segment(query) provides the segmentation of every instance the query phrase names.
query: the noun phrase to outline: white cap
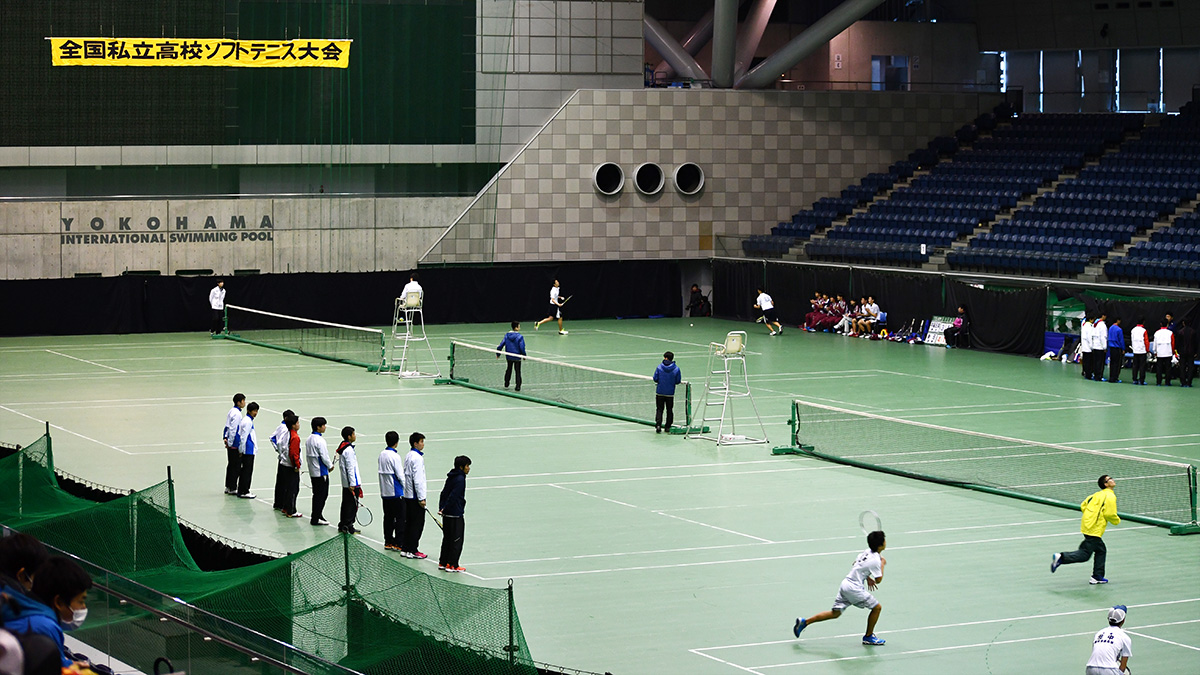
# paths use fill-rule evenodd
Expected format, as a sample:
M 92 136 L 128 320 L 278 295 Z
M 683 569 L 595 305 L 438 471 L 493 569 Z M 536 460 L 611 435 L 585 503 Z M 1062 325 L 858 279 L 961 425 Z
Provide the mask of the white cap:
M 1113 625 L 1120 624 L 1126 619 L 1127 607 L 1123 605 L 1119 605 L 1114 607 L 1109 611 L 1108 616 L 1109 623 Z

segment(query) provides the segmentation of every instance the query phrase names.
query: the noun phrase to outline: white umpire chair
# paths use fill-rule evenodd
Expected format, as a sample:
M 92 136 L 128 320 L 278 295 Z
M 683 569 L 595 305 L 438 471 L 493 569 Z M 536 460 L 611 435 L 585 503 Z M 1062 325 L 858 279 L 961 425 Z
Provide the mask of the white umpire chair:
M 388 370 L 397 372 L 399 378 L 437 378 L 441 376 L 439 365 L 426 335 L 423 314 L 423 293 L 414 291 L 395 299 L 391 342 L 389 348 Z M 425 351 L 428 351 L 428 364 L 423 364 Z M 420 350 L 419 343 L 425 343 L 426 350 Z M 400 352 L 398 360 L 396 357 L 397 345 Z
M 768 442 L 765 430 L 749 387 L 746 359 L 747 335 L 745 331 L 730 331 L 723 342 L 710 342 L 709 355 L 705 387 L 698 407 L 700 420 L 694 426 L 698 433 L 689 433 L 687 437 L 714 441 L 719 445 L 763 444 Z M 748 400 L 754 413 L 762 437 L 751 437 L 738 433 L 733 402 L 743 399 Z

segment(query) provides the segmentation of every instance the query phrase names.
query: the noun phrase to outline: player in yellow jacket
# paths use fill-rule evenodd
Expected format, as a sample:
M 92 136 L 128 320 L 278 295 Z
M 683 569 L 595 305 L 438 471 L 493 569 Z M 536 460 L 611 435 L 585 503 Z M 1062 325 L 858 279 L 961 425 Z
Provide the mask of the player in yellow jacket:
M 1098 478 L 1098 484 L 1101 489 L 1091 495 L 1081 503 L 1082 516 L 1081 521 L 1081 532 L 1084 538 L 1078 549 L 1070 552 L 1055 553 L 1052 557 L 1051 572 L 1055 572 L 1060 565 L 1074 563 L 1085 562 L 1094 555 L 1093 570 L 1089 583 L 1094 585 L 1109 583 L 1105 576 L 1106 547 L 1102 538 L 1108 524 L 1118 525 L 1120 521 L 1117 511 L 1114 479 L 1107 474 Z

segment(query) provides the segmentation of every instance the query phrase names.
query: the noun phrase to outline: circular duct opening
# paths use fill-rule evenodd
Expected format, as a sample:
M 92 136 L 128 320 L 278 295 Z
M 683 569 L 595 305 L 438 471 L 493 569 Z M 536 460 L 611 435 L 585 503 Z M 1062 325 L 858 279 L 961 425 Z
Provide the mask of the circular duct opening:
M 622 170 L 617 164 L 610 162 L 606 162 L 596 166 L 593 173 L 593 182 L 596 190 L 605 195 L 611 196 L 617 194 L 622 190 L 625 178 Z
M 697 164 L 690 162 L 686 162 L 676 167 L 673 178 L 677 191 L 684 195 L 692 196 L 698 193 L 703 189 L 705 177 L 703 171 Z
M 659 193 L 663 189 L 665 182 L 665 176 L 661 167 L 649 161 L 638 166 L 635 170 L 635 185 L 638 191 L 645 195 L 654 195 Z

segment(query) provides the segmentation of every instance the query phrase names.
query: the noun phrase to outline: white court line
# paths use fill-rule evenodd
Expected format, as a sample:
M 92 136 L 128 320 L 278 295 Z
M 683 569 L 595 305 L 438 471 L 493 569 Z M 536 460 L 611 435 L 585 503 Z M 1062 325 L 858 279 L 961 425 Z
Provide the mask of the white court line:
M 906 415 L 902 419 L 912 420 L 930 418 L 982 415 L 1007 414 L 1009 413 L 1028 414 L 1029 410 L 993 410 L 989 411 L 955 412 L 915 415 Z M 1123 407 L 1121 403 L 1098 403 L 1087 405 L 1062 406 L 1038 408 L 1035 412 L 1039 413 L 1066 410 L 1080 410 L 1096 408 Z M 893 412 L 893 411 L 885 409 L 881 412 Z
M 1096 613 L 1112 609 L 1110 605 L 1100 608 L 1068 611 L 1053 613 L 1046 613 L 994 619 L 990 619 L 892 629 L 888 633 L 903 633 L 1002 623 L 1014 623 L 1019 621 L 1045 619 Z M 797 643 L 794 638 L 787 639 L 697 648 L 689 651 L 715 651 L 729 649 L 755 647 Z M 1129 605 L 1130 608 L 1140 608 L 1157 607 L 1189 603 L 1200 602 L 1200 598 L 1191 598 Z M 808 641 L 840 639 L 861 636 L 861 632 L 805 638 Z M 1087 634 L 1094 634 L 1094 630 Z
M 896 652 L 888 652 L 878 651 L 865 655 L 842 657 L 756 666 L 752 667 L 760 670 L 838 662 L 856 661 L 869 658 L 876 658 L 889 655 L 896 656 L 951 651 L 1011 644 L 1016 644 L 1090 635 L 1094 635 L 1096 631 L 1088 631 L 1054 635 L 976 643 Z M 1179 623 L 1191 623 L 1191 621 Z
M 755 670 L 721 659 L 696 649 L 691 649 L 689 652 L 718 662 L 732 667 L 745 672 L 752 673 L 755 675 L 763 675 Z
M 70 359 L 81 362 L 100 367 L 115 371 L 119 373 L 126 373 L 126 371 L 113 367 L 72 356 L 48 349 L 43 350 L 43 351 Z
M 79 404 L 111 403 L 150 404 L 199 401 L 220 402 L 226 404 L 231 403 L 231 396 L 225 394 L 208 395 L 134 398 L 39 401 L 23 401 L 6 405 L 34 405 Z M 264 398 L 283 397 L 300 400 L 308 400 L 301 397 L 311 397 L 321 400 L 335 400 L 339 398 L 347 398 L 351 399 L 393 396 L 403 397 L 424 395 L 425 391 L 406 391 L 382 392 L 377 388 L 372 389 L 316 391 L 294 391 L 262 393 L 257 395 Z M 343 394 L 379 394 L 379 396 L 347 397 L 333 396 Z M 467 391 L 459 388 L 448 388 L 440 391 L 452 392 Z
M 696 562 L 637 566 L 544 573 L 518 574 L 510 574 L 485 580 L 496 580 L 508 578 L 542 578 L 625 572 L 712 566 L 717 565 L 775 561 L 828 556 L 847 556 L 861 553 L 860 547 L 851 550 L 793 554 Z M 1068 536 L 1068 533 L 1059 533 L 974 540 L 893 547 L 894 550 L 909 550 L 1018 541 Z M 1125 532 L 1141 529 L 1151 529 L 1157 527 L 1150 525 L 1124 527 L 1118 532 Z M 1069 534 L 1077 535 L 1077 531 Z
M 775 543 L 769 540 L 713 525 L 672 515 L 658 510 L 653 510 L 631 504 L 569 488 L 563 487 L 556 484 L 547 484 L 551 487 L 576 493 L 585 496 L 605 501 L 641 511 L 645 511 L 670 518 L 676 519 L 696 525 L 709 528 L 723 532 L 740 536 L 755 540 L 762 543 Z
M 671 344 L 682 344 L 697 347 L 704 349 L 710 348 L 708 343 L 697 343 L 671 339 L 660 338 L 648 336 L 601 329 L 594 329 L 588 332 L 594 332 L 622 336 L 632 338 L 664 342 Z M 748 355 L 763 355 L 759 352 L 745 350 Z
M 894 371 L 880 370 L 878 372 L 909 378 L 913 377 L 932 380 L 942 383 L 952 383 L 1018 393 L 1069 400 L 1085 401 L 1091 403 L 1107 403 L 1102 401 L 1057 394 L 1027 390 L 1016 388 L 970 382 L 910 373 L 902 373 Z
M 838 465 L 829 466 L 824 465 L 813 467 L 801 467 L 770 469 L 760 471 L 720 472 L 693 474 L 675 474 L 656 476 L 638 476 L 617 478 L 573 481 L 553 481 L 560 485 L 579 485 L 677 479 L 684 478 L 702 478 L 788 472 L 837 470 L 849 467 Z M 473 487 L 472 490 L 506 489 L 536 487 L 544 487 L 551 483 L 530 482 L 507 485 Z
M 861 540 L 861 534 L 845 535 L 772 541 L 768 544 L 758 543 L 746 543 L 728 544 L 619 552 L 609 552 L 589 554 L 478 562 L 473 564 L 480 565 L 513 564 L 535 562 L 545 562 L 599 558 L 633 556 L 702 551 L 770 545 L 787 545 L 846 540 Z M 1074 522 L 1077 518 L 1070 518 L 1052 521 L 1032 521 L 974 526 L 966 526 L 932 531 L 936 532 L 970 530 L 984 528 L 1019 527 L 1041 524 L 1050 524 L 1069 521 Z M 930 530 L 917 530 L 913 531 L 899 532 L 900 535 L 930 532 Z
M 312 369 L 317 367 L 334 366 L 341 368 L 347 368 L 346 364 L 327 363 L 318 359 L 313 360 L 323 362 L 288 365 L 269 365 L 248 367 L 194 369 L 161 369 L 131 372 L 126 374 L 127 378 L 156 377 L 165 374 L 217 374 L 241 372 L 246 373 L 265 371 L 276 371 L 286 369 Z M 17 382 L 24 380 L 32 380 L 36 382 L 49 381 L 80 380 L 78 379 L 95 380 L 117 377 L 115 375 L 88 373 L 55 373 L 51 376 L 46 376 L 34 373 L 0 375 L 0 379 Z
M 127 451 L 120 448 L 89 437 L 61 426 L 50 423 L 50 427 L 76 436 L 83 439 L 103 446 L 117 451 L 123 454 L 130 455 L 136 454 Z M 0 406 L 1 409 L 28 419 L 36 421 L 42 424 L 46 424 L 46 420 L 42 420 L 32 416 L 4 406 Z
M 755 460 L 732 462 L 717 462 L 698 464 L 683 464 L 660 466 L 636 467 L 629 467 L 553 472 L 547 472 L 520 474 L 509 474 L 489 476 L 482 476 L 472 479 L 473 483 L 480 480 L 489 480 L 517 478 L 550 477 L 585 474 L 606 473 L 693 468 L 703 468 L 717 466 L 721 467 L 741 465 L 772 463 L 791 461 L 790 457 L 778 459 Z M 807 461 L 815 461 L 808 458 L 796 458 Z
M 1200 651 L 1200 647 L 1188 645 L 1129 630 L 1127 632 L 1133 635 L 1168 644 L 1196 651 Z M 1172 622 L 1171 624 L 1157 624 L 1140 627 L 1141 629 L 1171 625 L 1196 622 L 1200 620 Z

